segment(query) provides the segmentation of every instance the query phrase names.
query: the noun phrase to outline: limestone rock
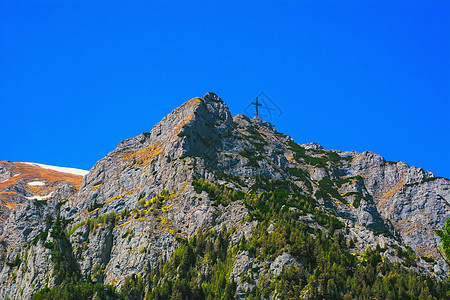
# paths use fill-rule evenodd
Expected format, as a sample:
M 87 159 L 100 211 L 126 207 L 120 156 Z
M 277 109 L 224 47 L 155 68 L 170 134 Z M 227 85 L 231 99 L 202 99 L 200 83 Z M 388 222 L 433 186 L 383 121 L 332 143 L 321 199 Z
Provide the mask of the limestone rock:
M 440 245 L 433 231 L 440 228 L 450 216 L 450 180 L 436 177 L 430 172 L 398 162 L 389 162 L 379 155 L 369 151 L 359 153 L 352 151 L 325 150 L 317 143 L 298 145 L 287 135 L 277 132 L 272 124 L 242 115 L 232 116 L 223 100 L 211 92 L 202 97 L 189 100 L 162 119 L 151 131 L 123 141 L 116 148 L 103 158 L 83 177 L 73 178 L 51 181 L 46 176 L 44 188 L 37 193 L 30 187 L 31 177 L 14 178 L 16 170 L 29 168 L 10 162 L 0 163 L 0 181 L 7 180 L 0 187 L 0 191 L 13 197 L 0 199 L 4 208 L 0 222 L 0 249 L 8 262 L 13 261 L 16 255 L 27 256 L 26 260 L 12 269 L 0 261 L 0 298 L 29 299 L 45 282 L 46 276 L 53 278 L 51 284 L 58 284 L 57 279 L 51 276 L 53 270 L 45 243 L 59 242 L 67 257 L 74 261 L 84 278 L 120 287 L 130 274 L 145 276 L 149 269 L 170 258 L 181 239 L 188 238 L 205 229 L 231 230 L 230 245 L 236 245 L 242 240 L 251 238 L 258 221 L 251 214 L 251 209 L 240 200 L 219 205 L 207 192 L 196 189 L 193 182 L 201 180 L 236 191 L 259 193 L 257 182 L 263 180 L 290 181 L 298 187 L 298 198 L 311 198 L 319 204 L 316 209 L 322 213 L 336 215 L 345 226 L 345 238 L 355 243 L 353 251 L 358 252 L 379 245 L 386 248 L 386 258 L 401 261 L 392 249 L 408 245 L 420 256 L 434 257 L 435 263 L 429 263 L 419 258 L 414 271 L 440 278 L 449 270 L 435 250 Z M 276 258 L 255 257 L 250 251 L 239 251 L 235 256 L 230 277 L 237 283 L 236 299 L 246 298 L 261 277 L 278 276 L 284 267 L 296 266 L 301 270 L 304 258 L 294 257 L 288 252 L 279 253 Z M 40 239 L 57 219 L 67 221 L 67 241 Z M 324 229 L 312 214 L 304 215 L 295 207 L 282 207 L 291 211 L 297 221 L 320 230 Z M 265 234 L 275 234 L 274 223 L 266 224 Z M 46 195 L 50 196 L 44 200 L 38 200 Z
M 294 265 L 298 267 L 302 267 L 301 266 L 291 254 L 284 252 L 276 258 L 272 263 L 270 266 L 270 271 L 271 271 L 273 275 L 278 276 L 282 271 L 284 266 L 288 268 Z

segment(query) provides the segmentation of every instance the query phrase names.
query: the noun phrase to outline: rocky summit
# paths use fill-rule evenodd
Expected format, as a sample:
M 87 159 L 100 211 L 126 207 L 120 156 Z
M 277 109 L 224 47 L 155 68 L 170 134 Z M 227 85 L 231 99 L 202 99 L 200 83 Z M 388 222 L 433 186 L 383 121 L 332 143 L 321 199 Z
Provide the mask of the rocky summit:
M 271 123 L 241 115 L 232 116 L 226 104 L 215 94 L 209 93 L 202 97 L 191 99 L 162 119 L 151 131 L 123 141 L 82 178 L 63 173 L 36 174 L 20 180 L 15 174 L 32 166 L 9 162 L 0 163 L 0 193 L 3 209 L 0 214 L 0 299 L 417 299 L 449 299 L 448 266 L 440 250 L 440 239 L 435 234 L 450 216 L 450 180 L 433 176 L 431 172 L 399 162 L 391 162 L 372 152 L 326 150 L 318 143 L 298 144 L 288 135 L 278 132 Z

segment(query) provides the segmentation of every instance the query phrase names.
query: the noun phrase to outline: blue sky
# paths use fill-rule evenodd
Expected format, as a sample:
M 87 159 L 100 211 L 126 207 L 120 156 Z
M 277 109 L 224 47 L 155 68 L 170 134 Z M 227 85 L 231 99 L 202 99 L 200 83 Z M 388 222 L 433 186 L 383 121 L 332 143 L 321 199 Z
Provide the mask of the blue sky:
M 47 1 L 0 1 L 0 159 L 34 162 L 89 169 L 122 140 L 149 130 L 167 114 L 188 99 L 213 91 L 225 100 L 233 115 L 243 113 L 248 104 L 261 91 L 266 92 L 283 113 L 270 119 L 277 129 L 290 135 L 299 143 L 319 142 L 327 149 L 373 151 L 392 161 L 402 160 L 409 164 L 432 171 L 438 176 L 450 177 L 450 1 L 327 1 L 323 0 L 297 1 Z

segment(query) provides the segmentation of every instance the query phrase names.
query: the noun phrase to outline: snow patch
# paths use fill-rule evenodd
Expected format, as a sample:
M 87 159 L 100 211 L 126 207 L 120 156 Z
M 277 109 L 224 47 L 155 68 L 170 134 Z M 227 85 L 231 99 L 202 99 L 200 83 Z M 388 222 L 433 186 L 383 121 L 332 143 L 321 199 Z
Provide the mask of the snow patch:
M 35 166 L 41 167 L 47 169 L 53 170 L 55 171 L 67 173 L 77 175 L 85 176 L 89 171 L 80 169 L 64 167 L 53 166 L 49 165 L 42 164 L 29 162 L 22 162 L 22 163 Z
M 44 186 L 45 184 L 45 182 L 41 181 L 32 181 L 34 182 L 29 182 L 28 185 L 33 186 Z
M 52 196 L 53 192 L 50 193 L 50 194 L 43 196 L 39 196 L 25 197 L 26 199 L 31 200 L 46 200 L 48 199 Z
M 0 183 L 4 183 L 11 179 L 13 177 L 19 176 L 21 174 L 19 173 L 14 175 L 13 176 L 2 181 Z

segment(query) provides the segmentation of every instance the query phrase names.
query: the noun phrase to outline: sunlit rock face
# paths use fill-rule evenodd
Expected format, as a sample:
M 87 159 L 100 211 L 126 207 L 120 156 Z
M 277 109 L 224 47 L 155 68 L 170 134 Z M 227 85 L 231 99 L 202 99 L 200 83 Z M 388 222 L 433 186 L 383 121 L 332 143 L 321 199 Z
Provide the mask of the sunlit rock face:
M 153 267 L 171 257 L 181 238 L 191 237 L 203 228 L 232 229 L 231 243 L 236 246 L 242 238 L 250 238 L 259 221 L 249 218 L 250 210 L 240 200 L 226 206 L 216 204 L 205 191 L 198 193 L 193 185 L 193 180 L 201 180 L 247 193 L 259 178 L 293 182 L 298 188 L 298 196 L 313 198 L 322 212 L 337 216 L 346 226 L 344 233 L 347 241 L 354 240 L 357 252 L 379 245 L 388 249 L 409 246 L 417 253 L 418 261 L 414 271 L 441 278 L 448 270 L 437 250 L 439 243 L 434 231 L 442 227 L 450 214 L 450 180 L 442 178 L 435 178 L 432 173 L 399 162 L 393 163 L 372 152 L 325 150 L 317 143 L 298 145 L 287 135 L 276 131 L 273 124 L 241 115 L 232 117 L 224 101 L 212 92 L 202 97 L 189 100 L 162 119 L 151 131 L 123 141 L 112 151 L 98 162 L 85 176 L 63 173 L 48 174 L 41 170 L 27 177 L 15 175 L 33 166 L 7 162 L 0 162 L 0 199 L 2 207 L 0 222 L 1 241 L 0 246 L 4 260 L 0 262 L 0 298 L 28 299 L 45 284 L 50 287 L 59 284 L 58 274 L 54 272 L 48 243 L 56 243 L 62 253 L 83 278 L 120 287 L 130 274 L 145 275 Z M 300 268 L 305 264 L 286 252 L 269 262 L 244 250 L 236 255 L 231 274 L 237 284 L 237 298 L 244 298 L 253 288 L 251 283 L 242 281 L 239 275 L 250 270 L 266 271 L 272 274 L 280 274 L 282 268 L 294 265 Z M 312 215 L 304 215 L 297 220 L 315 228 L 322 228 Z M 56 234 L 53 227 L 56 219 L 63 220 L 65 233 Z M 401 260 L 387 250 L 385 255 L 394 261 Z M 21 258 L 19 265 L 5 264 L 13 261 L 18 254 Z M 420 256 L 433 257 L 436 262 L 426 263 Z M 273 225 L 268 227 L 267 232 L 273 231 Z

